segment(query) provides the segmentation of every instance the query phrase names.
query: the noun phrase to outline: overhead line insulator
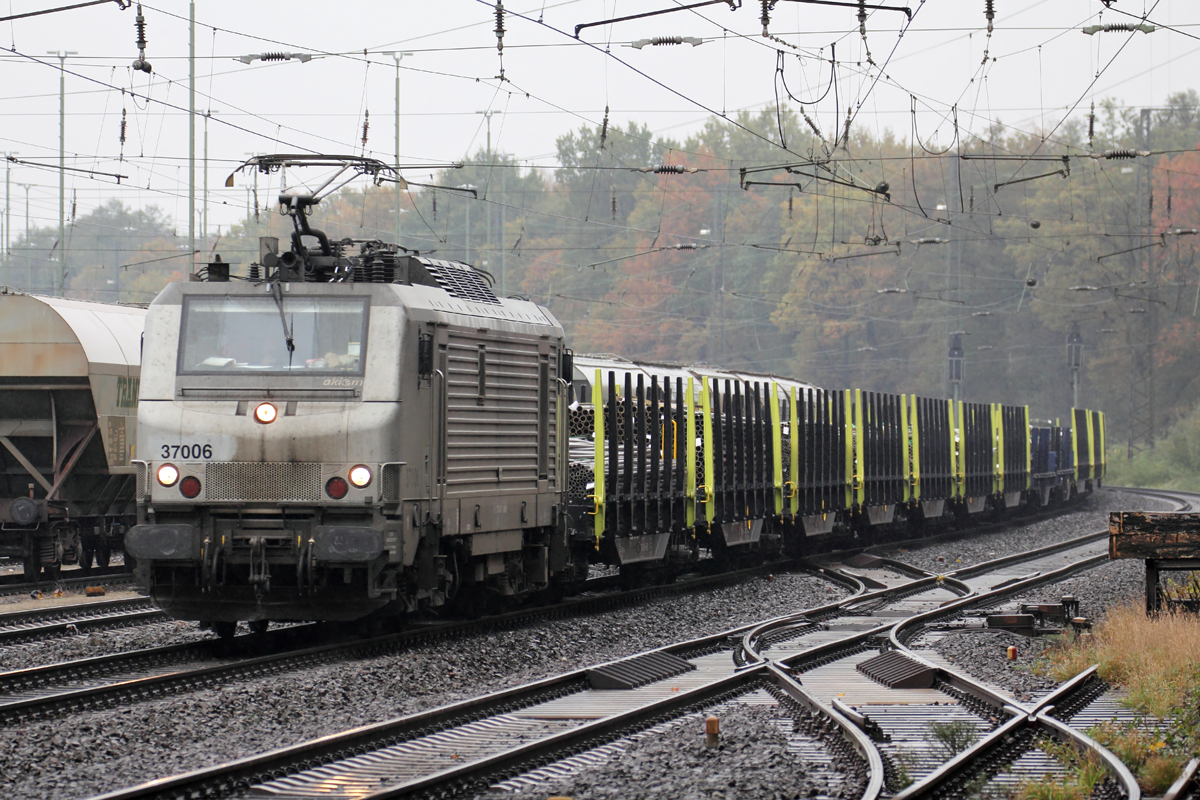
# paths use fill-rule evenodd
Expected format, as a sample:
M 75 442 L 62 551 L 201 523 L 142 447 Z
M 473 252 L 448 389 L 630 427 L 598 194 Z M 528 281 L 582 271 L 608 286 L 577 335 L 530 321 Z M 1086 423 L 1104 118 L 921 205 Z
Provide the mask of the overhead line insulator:
M 137 33 L 136 45 L 139 51 L 139 57 L 133 62 L 132 66 L 135 71 L 140 71 L 150 74 L 152 70 L 151 64 L 145 59 L 145 49 L 147 45 L 146 30 L 146 23 L 140 2 L 137 7 L 137 14 L 135 18 L 135 26 Z
M 1132 159 L 1141 156 L 1150 156 L 1150 151 L 1131 149 L 1133 148 L 1120 148 L 1107 150 L 1092 157 L 1108 160 L 1115 160 Z
M 495 7 L 495 22 L 496 26 L 494 30 L 497 41 L 497 49 L 500 68 L 498 78 L 503 81 L 505 77 L 503 61 L 503 39 L 505 35 L 504 16 L 505 13 L 502 0 L 497 0 Z
M 1144 33 L 1152 33 L 1157 29 L 1153 24 L 1145 23 L 1136 24 L 1130 23 L 1110 23 L 1108 24 L 1088 26 L 1080 30 L 1087 35 L 1092 35 L 1102 32 L 1135 32 L 1140 31 Z
M 647 46 L 665 46 L 680 45 L 686 43 L 695 47 L 703 44 L 705 40 L 699 37 L 683 36 L 659 36 L 646 39 L 641 39 L 630 42 L 628 46 L 639 50 Z
M 630 170 L 643 173 L 666 174 L 682 174 L 686 173 L 693 174 L 698 172 L 707 171 L 702 169 L 675 164 L 660 164 L 652 167 L 636 168 Z
M 280 52 L 277 51 L 273 52 L 266 52 L 259 54 L 252 54 L 240 56 L 234 59 L 245 64 L 249 64 L 256 60 L 267 62 L 292 60 L 294 59 L 306 63 L 312 59 L 313 55 L 309 53 L 302 53 Z

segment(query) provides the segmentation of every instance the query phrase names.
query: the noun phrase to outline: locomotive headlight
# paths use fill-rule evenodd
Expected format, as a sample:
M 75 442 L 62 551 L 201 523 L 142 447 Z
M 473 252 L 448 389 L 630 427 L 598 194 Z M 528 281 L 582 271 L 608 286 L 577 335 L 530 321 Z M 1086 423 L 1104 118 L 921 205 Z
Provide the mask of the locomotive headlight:
M 268 424 L 274 421 L 278 415 L 278 410 L 273 404 L 265 402 L 258 405 L 254 410 L 254 417 L 256 421 L 262 424 Z
M 166 487 L 172 486 L 178 481 L 180 474 L 178 468 L 171 464 L 162 464 L 157 471 L 157 478 L 160 484 Z
M 364 488 L 371 482 L 372 476 L 371 470 L 366 465 L 359 465 L 352 468 L 349 472 L 348 476 L 351 483 L 357 488 Z

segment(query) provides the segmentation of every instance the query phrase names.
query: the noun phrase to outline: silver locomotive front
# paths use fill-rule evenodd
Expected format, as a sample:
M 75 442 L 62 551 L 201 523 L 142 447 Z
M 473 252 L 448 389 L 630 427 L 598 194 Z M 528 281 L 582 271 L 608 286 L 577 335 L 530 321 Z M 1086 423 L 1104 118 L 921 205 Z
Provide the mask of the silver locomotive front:
M 148 312 L 140 406 L 141 463 L 139 524 L 126 539 L 147 564 L 155 598 L 172 616 L 213 621 L 354 618 L 391 600 L 396 590 L 394 569 L 385 577 L 387 560 L 402 561 L 400 525 L 384 519 L 385 483 L 398 481 L 399 464 L 387 460 L 401 447 L 401 376 L 406 360 L 404 309 L 390 286 L 274 283 L 174 283 L 157 298 Z

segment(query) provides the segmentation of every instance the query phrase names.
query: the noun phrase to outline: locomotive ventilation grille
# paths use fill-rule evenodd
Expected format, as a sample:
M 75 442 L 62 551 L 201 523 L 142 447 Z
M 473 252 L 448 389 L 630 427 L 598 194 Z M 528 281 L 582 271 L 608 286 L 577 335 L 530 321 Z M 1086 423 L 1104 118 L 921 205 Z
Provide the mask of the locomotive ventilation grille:
M 501 303 L 483 277 L 473 269 L 465 269 L 446 262 L 430 259 L 423 262 L 424 266 L 442 288 L 453 297 L 465 300 L 493 304 Z
M 321 496 L 321 465 L 317 463 L 274 463 L 228 462 L 206 464 L 206 485 L 208 500 L 221 500 L 318 501 Z
M 144 462 L 139 462 L 135 464 L 136 468 L 136 489 L 138 498 L 150 496 L 151 489 L 148 465 Z
M 381 501 L 386 502 L 398 502 L 400 498 L 400 475 L 401 465 L 397 463 L 389 463 L 382 466 L 381 475 Z

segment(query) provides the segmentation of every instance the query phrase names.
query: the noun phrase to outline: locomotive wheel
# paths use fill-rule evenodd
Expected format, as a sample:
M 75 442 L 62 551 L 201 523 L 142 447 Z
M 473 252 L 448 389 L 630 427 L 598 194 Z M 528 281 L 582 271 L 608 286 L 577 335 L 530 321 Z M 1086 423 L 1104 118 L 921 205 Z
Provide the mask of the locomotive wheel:
M 61 564 L 56 563 L 54 564 L 46 564 L 43 568 L 44 576 L 47 581 L 58 581 L 61 576 Z
M 23 575 L 27 583 L 37 582 L 40 571 L 40 563 L 36 556 L 28 556 L 23 561 Z
M 86 545 L 84 545 L 79 558 L 79 565 L 82 571 L 86 574 L 91 571 L 92 566 L 95 555 L 94 549 Z
M 212 623 L 212 629 L 221 640 L 229 640 L 233 638 L 236 632 L 237 626 L 237 622 L 229 621 L 217 621 Z
M 270 624 L 269 620 L 256 620 L 248 623 L 251 633 L 260 634 L 267 632 Z
M 95 555 L 97 567 L 106 568 L 110 566 L 111 549 L 107 542 L 102 542 L 96 549 Z

